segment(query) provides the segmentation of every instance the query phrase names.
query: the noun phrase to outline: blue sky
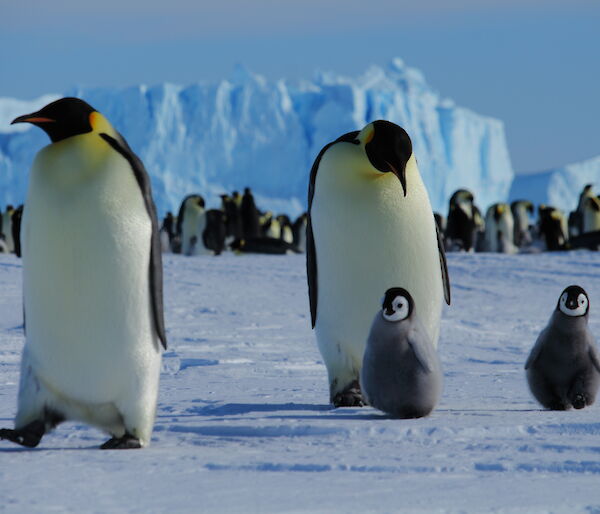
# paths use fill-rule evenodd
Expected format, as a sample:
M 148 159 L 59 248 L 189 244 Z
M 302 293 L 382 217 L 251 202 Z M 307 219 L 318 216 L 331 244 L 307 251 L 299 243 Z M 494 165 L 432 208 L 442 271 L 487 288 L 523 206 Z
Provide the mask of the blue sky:
M 152 1 L 105 0 L 97 3 L 68 0 L 23 0 L 0 3 L 0 96 L 31 98 L 49 92 L 64 92 L 74 85 L 115 86 L 169 81 L 182 84 L 228 77 L 238 62 L 272 79 L 310 77 L 318 69 L 356 75 L 372 64 L 384 65 L 397 55 L 409 65 L 422 69 L 429 83 L 442 94 L 480 113 L 504 120 L 514 168 L 518 171 L 540 170 L 600 155 L 600 2 L 580 0 L 491 0 L 421 1 L 289 0 L 223 0 L 212 2 L 184 0 Z

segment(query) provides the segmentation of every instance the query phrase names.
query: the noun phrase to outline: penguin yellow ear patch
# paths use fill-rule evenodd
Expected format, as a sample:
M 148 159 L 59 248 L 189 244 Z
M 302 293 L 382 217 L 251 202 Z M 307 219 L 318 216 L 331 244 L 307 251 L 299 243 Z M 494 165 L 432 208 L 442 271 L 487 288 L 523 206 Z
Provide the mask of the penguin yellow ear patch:
M 95 132 L 106 133 L 114 137 L 114 131 L 111 125 L 105 117 L 100 113 L 94 110 L 89 116 L 89 121 L 90 125 Z
M 370 123 L 364 127 L 357 137 L 358 140 L 365 145 L 372 141 L 374 137 L 375 133 L 374 124 Z

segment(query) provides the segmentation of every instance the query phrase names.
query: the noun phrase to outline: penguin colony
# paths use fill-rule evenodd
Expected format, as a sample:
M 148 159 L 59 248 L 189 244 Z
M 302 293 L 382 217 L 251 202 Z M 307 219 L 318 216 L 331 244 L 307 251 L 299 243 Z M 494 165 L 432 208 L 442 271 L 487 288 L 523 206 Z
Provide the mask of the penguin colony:
M 535 206 L 526 200 L 490 206 L 483 217 L 470 192 L 462 188 L 451 196 L 447 218 L 432 211 L 408 134 L 401 127 L 384 120 L 375 121 L 324 146 L 309 173 L 308 211 L 292 222 L 287 215 L 259 211 L 250 189 L 221 196 L 221 209 L 206 209 L 204 197 L 192 193 L 183 199 L 176 217 L 169 211 L 159 227 L 147 173 L 141 161 L 107 119 L 81 99 L 64 98 L 12 121 L 36 125 L 50 137 L 51 144 L 39 151 L 31 171 L 26 208 L 8 206 L 0 215 L 0 251 L 22 254 L 24 308 L 26 340 L 22 355 L 17 411 L 13 429 L 0 428 L 0 438 L 31 448 L 62 421 L 78 420 L 100 428 L 111 435 L 101 449 L 142 448 L 150 443 L 155 415 L 162 350 L 168 346 L 163 316 L 161 252 L 187 255 L 219 255 L 228 248 L 237 252 L 306 253 L 311 320 L 329 374 L 330 400 L 335 407 L 370 405 L 398 419 L 428 416 L 441 397 L 443 375 L 437 351 L 442 303 L 450 304 L 450 284 L 444 251 L 485 251 L 509 253 L 587 247 L 596 249 L 600 239 L 600 202 L 588 184 L 582 191 L 578 207 L 568 217 L 551 206 L 539 206 L 537 225 L 531 224 Z M 563 291 L 546 328 L 542 330 L 524 366 L 531 393 L 543 407 L 556 410 L 579 409 L 593 404 L 600 384 L 600 360 L 588 325 L 589 297 L 581 287 L 572 284 Z

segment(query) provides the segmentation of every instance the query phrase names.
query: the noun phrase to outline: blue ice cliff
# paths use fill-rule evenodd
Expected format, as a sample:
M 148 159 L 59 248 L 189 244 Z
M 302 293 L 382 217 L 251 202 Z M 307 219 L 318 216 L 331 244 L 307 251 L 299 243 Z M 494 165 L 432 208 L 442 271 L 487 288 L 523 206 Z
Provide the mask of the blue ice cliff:
M 502 122 L 473 112 L 443 98 L 429 86 L 420 72 L 396 59 L 386 68 L 372 67 L 359 77 L 345 77 L 332 73 L 320 73 L 313 80 L 293 83 L 282 80 L 269 81 L 240 67 L 226 80 L 193 84 L 186 87 L 170 84 L 121 88 L 77 88 L 64 94 L 83 98 L 106 116 L 125 137 L 134 151 L 141 157 L 151 177 L 155 200 L 160 214 L 176 209 L 184 195 L 194 192 L 204 195 L 212 206 L 219 205 L 218 194 L 251 186 L 260 207 L 294 215 L 305 209 L 309 172 L 316 155 L 324 145 L 344 133 L 355 130 L 376 119 L 387 119 L 405 127 L 412 139 L 414 152 L 434 209 L 446 214 L 448 198 L 459 187 L 474 191 L 478 205 L 484 208 L 492 202 L 507 200 L 512 181 L 513 173 Z M 9 126 L 11 118 L 37 109 L 55 97 L 46 96 L 36 101 L 26 102 L 4 98 L 0 100 L 0 205 L 21 203 L 25 197 L 28 171 L 34 155 L 49 140 L 40 129 Z

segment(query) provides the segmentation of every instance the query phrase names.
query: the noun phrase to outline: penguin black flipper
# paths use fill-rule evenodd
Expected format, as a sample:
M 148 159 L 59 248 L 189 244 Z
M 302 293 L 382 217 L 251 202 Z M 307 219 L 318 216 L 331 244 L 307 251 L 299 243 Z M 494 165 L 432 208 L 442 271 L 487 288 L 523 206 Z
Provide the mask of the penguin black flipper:
M 164 319 L 163 304 L 163 280 L 162 259 L 158 220 L 154 203 L 152 199 L 150 180 L 143 164 L 131 149 L 123 137 L 119 134 L 118 140 L 105 133 L 99 134 L 109 145 L 126 159 L 131 167 L 141 191 L 148 214 L 151 220 L 152 228 L 150 263 L 150 277 L 151 299 L 156 331 L 163 347 L 167 349 L 167 342 Z
M 308 192 L 308 206 L 306 236 L 306 248 L 307 274 L 312 328 L 314 328 L 316 323 L 318 287 L 316 251 L 312 229 L 311 216 L 311 209 L 314 193 L 317 171 L 322 158 L 326 151 L 333 145 L 340 142 L 354 143 L 360 131 L 352 131 L 341 136 L 323 147 L 316 158 L 311 168 Z M 355 144 L 359 144 L 357 140 Z
M 451 305 L 451 296 L 450 283 L 445 252 L 443 239 L 439 228 L 436 222 L 436 228 L 438 247 L 441 269 L 442 278 L 444 293 L 444 297 L 447 305 Z

